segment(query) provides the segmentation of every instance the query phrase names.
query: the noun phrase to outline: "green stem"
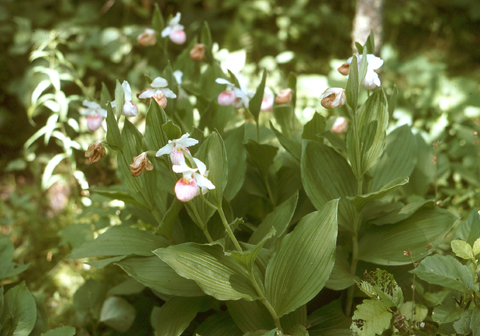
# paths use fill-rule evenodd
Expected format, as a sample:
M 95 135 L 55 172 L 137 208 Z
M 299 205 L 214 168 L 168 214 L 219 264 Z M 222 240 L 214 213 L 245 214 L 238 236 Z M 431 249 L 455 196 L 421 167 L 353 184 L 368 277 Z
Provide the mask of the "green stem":
M 200 195 L 202 199 L 209 207 L 213 208 L 213 209 L 218 211 L 218 207 L 213 204 L 207 200 L 205 196 L 200 191 Z
M 209 233 L 207 226 L 201 219 L 201 218 L 194 203 L 191 202 L 189 203 L 190 207 L 194 213 L 195 216 L 207 239 L 210 243 L 214 241 L 213 240 Z
M 258 121 L 256 121 L 257 138 L 257 142 L 260 143 L 260 126 Z
M 220 206 L 218 206 L 218 212 L 221 218 L 221 219 L 226 231 L 230 238 L 233 242 L 237 250 L 241 252 L 243 250 L 240 245 L 233 232 L 230 227 L 226 218 L 222 207 Z

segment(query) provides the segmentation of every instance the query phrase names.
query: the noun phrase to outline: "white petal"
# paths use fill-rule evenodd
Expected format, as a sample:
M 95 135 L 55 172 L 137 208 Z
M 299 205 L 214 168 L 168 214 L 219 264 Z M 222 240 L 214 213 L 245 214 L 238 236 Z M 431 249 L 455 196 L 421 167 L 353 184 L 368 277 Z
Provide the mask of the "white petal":
M 164 38 L 170 35 L 172 31 L 172 28 L 169 26 L 168 26 L 162 30 L 161 35 Z
M 384 61 L 380 58 L 373 55 L 373 54 L 369 54 L 367 55 L 368 69 L 370 69 L 375 70 L 379 68 L 383 65 Z
M 206 166 L 203 162 L 196 158 L 194 158 L 194 160 L 197 166 L 199 173 L 203 176 L 205 174 L 206 170 Z
M 165 88 L 161 89 L 161 90 L 166 97 L 169 98 L 175 98 L 177 97 L 175 93 L 171 90 L 167 88 Z
M 156 156 L 157 157 L 159 157 L 166 154 L 170 154 L 172 151 L 174 147 L 174 143 L 173 142 L 169 142 L 169 143 L 157 151 Z
M 102 118 L 106 118 L 107 116 L 107 110 L 100 108 L 99 107 L 96 111 Z
M 125 103 L 123 109 L 122 113 L 127 117 L 131 117 L 139 115 L 138 114 L 138 109 L 134 104 L 129 101 Z
M 185 175 L 183 176 L 191 175 L 191 174 L 196 172 L 198 169 L 193 169 L 187 166 L 184 160 L 180 165 L 174 165 L 172 166 L 172 170 L 177 173 L 182 173 Z
M 83 106 L 85 106 L 91 109 L 95 109 L 100 108 L 100 105 L 98 103 L 89 101 L 88 100 L 84 100 L 83 102 Z
M 223 78 L 217 78 L 215 81 L 216 83 L 221 84 L 226 84 L 232 86 L 233 86 L 235 85 Z
M 173 76 L 174 76 L 176 80 L 178 85 L 182 84 L 182 82 L 183 72 L 179 70 L 177 70 L 173 72 Z
M 333 94 L 337 95 L 341 93 L 344 89 L 340 88 L 329 88 L 323 92 L 320 96 L 320 99 L 322 99 L 329 96 Z
M 197 181 L 197 185 L 202 188 L 213 189 L 215 189 L 215 187 L 212 182 L 205 177 L 199 174 L 195 173 L 194 176 L 195 180 Z
M 128 102 L 130 102 L 132 99 L 132 94 L 130 85 L 127 81 L 123 81 L 122 86 L 124 90 L 125 97 L 125 101 Z
M 183 135 L 182 136 L 180 139 L 174 140 L 175 143 L 188 147 L 195 145 L 198 143 L 198 140 L 197 140 L 193 138 L 189 138 L 189 133 L 187 133 Z
M 110 102 L 111 107 L 114 108 L 116 107 L 116 101 L 111 101 L 113 102 Z
M 153 88 L 163 88 L 167 86 L 168 84 L 167 80 L 161 77 L 156 77 L 150 85 Z
M 177 12 L 175 17 L 173 18 L 169 21 L 169 25 L 172 26 L 179 24 L 179 23 L 181 19 L 181 13 L 179 12 Z
M 155 94 L 157 90 L 153 89 L 147 89 L 141 93 L 139 97 L 141 99 L 143 99 L 152 98 Z

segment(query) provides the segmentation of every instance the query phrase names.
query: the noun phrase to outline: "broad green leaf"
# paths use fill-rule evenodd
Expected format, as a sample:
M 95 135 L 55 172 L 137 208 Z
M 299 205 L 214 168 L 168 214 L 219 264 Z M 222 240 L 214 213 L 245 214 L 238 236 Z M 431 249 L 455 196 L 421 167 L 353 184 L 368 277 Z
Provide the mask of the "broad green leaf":
M 176 125 L 170 120 L 163 124 L 162 126 L 163 132 L 164 130 L 166 136 L 168 140 L 172 140 L 179 139 L 182 135 L 182 131 L 180 127 Z
M 183 203 L 176 198 L 174 198 L 170 206 L 164 216 L 157 231 L 159 235 L 160 234 L 166 237 L 170 240 L 174 239 L 173 238 L 174 227 L 180 211 L 183 207 Z
M 3 324 L 6 319 L 10 320 L 3 326 L 2 331 L 5 335 L 28 336 L 34 328 L 36 319 L 37 311 L 34 297 L 26 287 L 25 283 L 23 280 L 21 283 L 7 291 L 4 297 L 3 309 L 0 313 L 0 320 Z
M 273 162 L 274 159 L 278 151 L 277 147 L 265 144 L 261 144 L 251 139 L 245 145 L 246 149 L 255 165 L 260 171 L 264 176 L 268 174 L 268 171 Z
M 239 262 L 232 257 L 225 255 L 221 246 L 217 245 L 211 246 L 192 243 L 183 244 L 155 250 L 154 253 L 162 260 L 168 264 L 180 275 L 188 279 L 195 280 L 205 293 L 214 297 L 219 300 L 237 300 L 242 298 L 248 300 L 254 300 L 259 297 L 252 285 L 246 270 Z
M 118 121 L 121 115 L 122 115 L 125 97 L 124 89 L 118 80 L 116 80 L 115 96 L 116 108 L 116 118 Z
M 356 54 L 354 55 L 349 69 L 349 76 L 346 87 L 345 94 L 346 92 L 347 103 L 354 112 L 354 114 L 357 109 L 358 102 L 359 84 L 358 62 Z
M 14 256 L 14 246 L 9 237 L 0 237 L 0 280 L 10 277 L 12 277 L 23 272 L 28 268 L 30 264 L 23 265 L 19 265 L 12 261 Z
M 123 255 L 124 256 L 119 256 L 101 259 L 101 260 L 90 261 L 85 264 L 87 264 L 94 267 L 98 269 L 101 269 L 111 264 L 112 263 L 117 262 L 122 260 L 127 257 Z
M 453 326 L 454 326 L 456 332 L 459 334 L 467 335 L 471 333 L 472 331 L 471 326 L 470 328 L 473 311 L 471 310 L 465 310 L 458 321 L 454 322 Z
M 245 147 L 243 144 L 245 129 L 245 123 L 241 126 L 233 130 L 224 141 L 227 155 L 228 173 L 228 181 L 224 191 L 224 196 L 228 201 L 232 200 L 241 188 L 245 180 L 246 168 L 246 159 L 247 155 Z
M 102 305 L 106 295 L 106 285 L 96 280 L 88 279 L 83 285 L 78 288 L 73 297 L 73 308 L 78 312 L 82 314 L 90 314 L 96 319 L 100 319 L 100 313 Z
M 270 120 L 270 127 L 282 146 L 296 159 L 300 162 L 301 155 L 302 145 L 298 142 L 278 131 L 273 125 Z
M 125 226 L 114 226 L 102 234 L 92 241 L 88 241 L 78 248 L 75 248 L 67 258 L 73 259 L 93 257 L 130 255 L 133 254 L 143 256 L 152 256 L 152 251 L 160 247 L 165 247 L 170 244 L 166 238 L 153 234 L 152 232 L 139 230 Z
M 257 228 L 249 239 L 249 244 L 258 244 L 268 233 L 272 227 L 276 229 L 276 234 L 265 243 L 265 248 L 269 248 L 273 246 L 278 239 L 285 233 L 289 225 L 295 211 L 298 199 L 298 192 L 297 192 L 289 198 L 289 199 L 278 206 L 270 213 L 268 214 L 262 222 Z
M 434 207 L 434 201 L 430 200 L 422 201 L 424 200 L 412 203 L 411 203 L 401 207 L 401 202 L 399 207 L 392 207 L 393 210 L 388 212 L 386 215 L 382 216 L 370 221 L 372 223 L 377 225 L 392 224 L 397 223 L 409 217 L 419 209 L 427 206 Z
M 107 87 L 105 83 L 103 81 L 102 84 L 102 88 L 101 93 L 100 104 L 102 108 L 106 107 L 112 100 L 111 96 Z
M 475 256 L 480 253 L 480 238 L 479 238 L 474 242 L 473 247 L 473 255 Z
M 442 323 L 449 323 L 458 320 L 461 316 L 464 311 L 464 308 L 459 307 L 452 296 L 447 296 L 443 303 L 440 305 L 435 307 L 432 314 L 432 317 L 434 321 Z
M 415 137 L 417 145 L 417 162 L 415 167 L 413 171 L 410 176 L 410 183 L 403 188 L 410 194 L 425 195 L 428 190 L 430 185 L 433 181 L 435 173 L 435 165 L 433 161 L 433 150 L 432 146 L 427 144 L 421 135 L 417 133 Z
M 354 173 L 357 178 L 363 177 L 364 173 L 371 168 L 382 154 L 385 146 L 386 129 L 388 124 L 387 100 L 383 89 L 379 89 L 371 95 L 368 99 L 359 109 L 353 123 L 352 127 L 347 134 L 347 150 L 349 159 Z
M 255 120 L 258 124 L 260 111 L 262 100 L 264 95 L 266 80 L 267 72 L 265 68 L 262 75 L 261 83 L 260 81 L 260 83 L 256 90 L 254 97 L 250 100 L 248 108 L 254 117 Z
M 310 335 L 315 336 L 325 335 L 328 331 L 336 331 L 340 329 L 348 329 L 351 324 L 350 318 L 346 316 L 343 310 L 342 305 L 340 300 L 334 300 L 328 304 L 316 310 L 311 314 L 307 317 L 306 325 L 310 326 L 309 331 Z
M 473 252 L 472 246 L 464 241 L 462 240 L 457 240 L 459 239 L 451 241 L 451 246 L 452 250 L 456 255 L 456 256 L 461 258 L 464 259 L 469 260 L 473 259 L 475 254 Z
M 472 336 L 480 336 L 480 310 L 478 307 L 474 307 L 473 310 L 470 322 L 470 329 L 473 331 Z
M 94 188 L 90 188 L 90 192 L 99 194 L 110 199 L 118 200 L 141 207 L 143 207 L 143 205 L 135 200 L 128 192 L 112 188 L 113 187 L 92 187 Z
M 303 305 L 294 311 L 290 313 L 285 315 L 280 319 L 281 325 L 285 332 L 293 334 L 298 331 L 298 325 L 306 326 L 307 316 L 307 306 Z
M 237 326 L 227 311 L 219 312 L 209 317 L 204 321 L 198 327 L 195 331 L 195 335 L 206 336 L 226 336 L 224 335 L 233 336 L 241 336 L 244 334 Z
M 417 303 L 413 301 L 409 301 L 404 303 L 403 303 L 401 307 L 400 308 L 400 313 L 408 319 L 408 320 L 413 321 L 424 321 L 428 314 L 429 309 L 424 305 L 422 304 Z
M 190 323 L 201 309 L 202 303 L 204 305 L 205 297 L 194 298 L 174 297 L 169 300 L 159 308 L 155 307 L 152 313 L 152 318 L 155 322 L 153 325 L 156 335 L 180 336 L 184 330 L 188 327 Z
M 275 228 L 271 227 L 269 231 L 258 244 L 246 250 L 242 251 L 232 251 L 230 255 L 243 265 L 245 266 L 249 274 L 254 274 L 254 267 L 257 257 L 265 244 L 270 238 L 276 234 Z M 229 224 L 234 227 L 235 223 L 233 224 Z
M 358 285 L 361 290 L 371 298 L 378 299 L 382 301 L 387 307 L 395 307 L 399 308 L 403 303 L 403 293 L 401 288 L 397 284 L 392 274 L 377 268 L 376 271 L 369 272 L 364 275 L 364 279 Z
M 349 196 L 347 199 L 351 200 L 357 209 L 359 212 L 369 203 L 373 201 L 381 198 L 391 193 L 399 188 L 403 185 L 407 184 L 409 180 L 408 177 L 400 177 L 388 183 L 382 187 L 377 191 L 362 195 L 358 195 L 354 197 Z
M 274 329 L 269 331 L 267 330 L 260 330 L 252 332 L 248 332 L 243 335 L 244 336 L 276 336 L 277 334 L 277 328 Z
M 277 123 L 281 126 L 282 134 L 287 137 L 291 137 L 296 122 L 296 118 L 294 112 L 293 105 L 275 105 L 273 108 L 273 114 Z
M 386 137 L 386 148 L 382 155 L 375 165 L 371 168 L 370 173 L 373 177 L 368 184 L 369 191 L 376 191 L 392 181 L 398 179 L 410 176 L 417 162 L 417 145 L 415 137 L 412 133 L 408 125 L 403 125 L 395 130 Z
M 423 258 L 432 252 L 450 230 L 457 218 L 449 212 L 445 210 L 437 208 L 433 209 L 424 208 L 419 210 L 410 217 L 394 225 L 375 226 L 369 227 L 365 230 L 359 241 L 359 250 L 358 252 L 359 260 L 370 262 L 381 265 L 406 265 Z
M 466 221 L 461 222 L 457 229 L 456 234 L 456 238 L 461 239 L 472 245 L 474 244 L 478 237 L 480 237 L 480 216 L 476 209 L 473 209 L 469 217 Z
M 167 117 L 163 109 L 156 103 L 153 103 L 149 105 L 146 117 L 145 126 L 145 137 L 147 148 L 150 150 L 157 150 L 161 148 L 167 144 L 167 139 L 162 127 L 167 121 Z
M 362 304 L 358 305 L 356 310 L 352 318 L 351 330 L 358 336 L 370 336 L 380 334 L 390 326 L 392 315 L 387 309 L 389 308 L 382 302 L 377 300 L 364 300 Z
M 106 137 L 108 144 L 111 148 L 116 150 L 120 150 L 123 148 L 123 144 L 122 139 L 118 125 L 111 106 L 109 103 L 106 108 L 107 110 L 107 116 L 106 120 L 107 128 L 107 133 Z
M 308 141 L 304 141 L 302 154 L 301 167 L 301 171 L 302 183 L 308 196 L 315 208 L 320 209 L 327 202 L 333 199 L 341 198 L 339 205 L 338 219 L 339 225 L 351 231 L 356 211 L 354 205 L 345 198 L 348 196 L 353 196 L 357 195 L 357 182 L 347 161 L 333 149 L 325 145 L 318 142 Z
M 43 333 L 42 332 L 41 336 L 74 336 L 76 333 L 76 329 L 73 327 L 68 326 L 64 326 L 54 329 L 47 331 L 49 332 Z
M 235 322 L 236 324 L 244 333 L 249 332 L 253 332 L 259 330 L 269 330 L 276 327 L 270 314 L 263 304 L 259 301 L 235 300 L 237 301 L 227 301 L 228 312 Z
M 142 284 L 152 289 L 164 294 L 177 296 L 192 297 L 203 296 L 204 294 L 200 288 L 194 281 L 186 279 L 177 274 L 169 265 L 165 263 L 156 256 L 150 257 L 133 257 L 127 258 L 117 263 L 126 273 Z
M 351 265 L 348 259 L 348 254 L 337 247 L 335 255 L 335 263 L 329 278 L 325 286 L 330 289 L 337 290 L 342 290 L 347 288 L 355 284 L 354 277 L 351 275 L 350 270 Z
M 103 304 L 100 315 L 99 321 L 104 323 L 113 329 L 123 333 L 127 331 L 132 325 L 135 319 L 136 313 L 135 308 L 126 300 L 119 297 L 113 296 L 106 299 Z
M 265 279 L 266 297 L 279 317 L 288 313 L 307 303 L 323 288 L 329 277 L 333 267 L 338 224 L 337 220 L 338 200 L 334 200 L 324 205 L 320 210 L 304 217 L 292 232 L 285 237 L 280 244 L 277 251 L 271 259 L 267 267 Z
M 301 325 L 298 325 L 294 327 L 289 331 L 290 336 L 309 336 L 309 332 L 307 330 L 305 326 Z
M 415 269 L 409 272 L 413 273 L 421 279 L 429 283 L 451 288 L 462 292 L 467 293 L 473 290 L 473 278 L 467 266 L 461 264 L 458 260 L 451 256 L 434 255 L 423 260 Z
M 322 139 L 316 135 L 324 132 L 326 123 L 325 118 L 321 115 L 316 112 L 315 113 L 311 120 L 307 122 L 304 126 L 302 135 L 302 139 L 307 140 L 319 141 L 322 142 Z
M 343 139 L 338 135 L 334 133 L 329 130 L 330 131 L 325 131 L 319 134 L 319 136 L 328 140 L 333 147 L 334 148 L 341 152 L 346 152 L 347 150 L 346 143 L 344 139 Z
M 158 36 L 157 40 L 160 40 L 161 33 L 165 26 L 164 23 L 163 17 L 159 8 L 158 4 L 155 4 L 155 8 L 154 13 L 152 20 L 152 26 L 155 31 L 156 31 L 156 35 Z
M 119 295 L 129 295 L 138 294 L 142 292 L 145 288 L 145 286 L 134 279 L 129 277 L 129 278 L 112 288 L 108 291 L 107 296 Z

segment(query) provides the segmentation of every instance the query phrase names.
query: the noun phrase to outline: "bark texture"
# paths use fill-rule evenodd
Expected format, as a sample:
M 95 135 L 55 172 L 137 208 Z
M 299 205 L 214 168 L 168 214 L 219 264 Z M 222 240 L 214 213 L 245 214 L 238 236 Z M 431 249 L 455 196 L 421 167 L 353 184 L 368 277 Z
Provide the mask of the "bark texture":
M 371 29 L 373 30 L 375 42 L 375 54 L 378 54 L 382 45 L 383 21 L 383 0 L 358 0 L 357 5 L 356 12 L 353 24 L 352 40 L 352 47 L 354 52 L 357 52 L 355 45 L 355 42 L 359 42 L 363 45 L 368 37 Z

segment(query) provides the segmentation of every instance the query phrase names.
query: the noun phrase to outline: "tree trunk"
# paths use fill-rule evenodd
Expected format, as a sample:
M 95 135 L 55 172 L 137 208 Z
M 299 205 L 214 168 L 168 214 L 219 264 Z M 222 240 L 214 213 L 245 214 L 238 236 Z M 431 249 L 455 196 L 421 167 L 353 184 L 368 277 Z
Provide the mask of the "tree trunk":
M 363 45 L 367 39 L 371 29 L 373 30 L 375 45 L 375 54 L 378 55 L 382 45 L 382 36 L 383 28 L 382 24 L 383 20 L 383 0 L 357 0 L 357 5 L 356 12 L 353 24 L 352 40 L 352 47 L 354 52 L 358 52 L 355 46 L 355 42 L 358 42 Z

